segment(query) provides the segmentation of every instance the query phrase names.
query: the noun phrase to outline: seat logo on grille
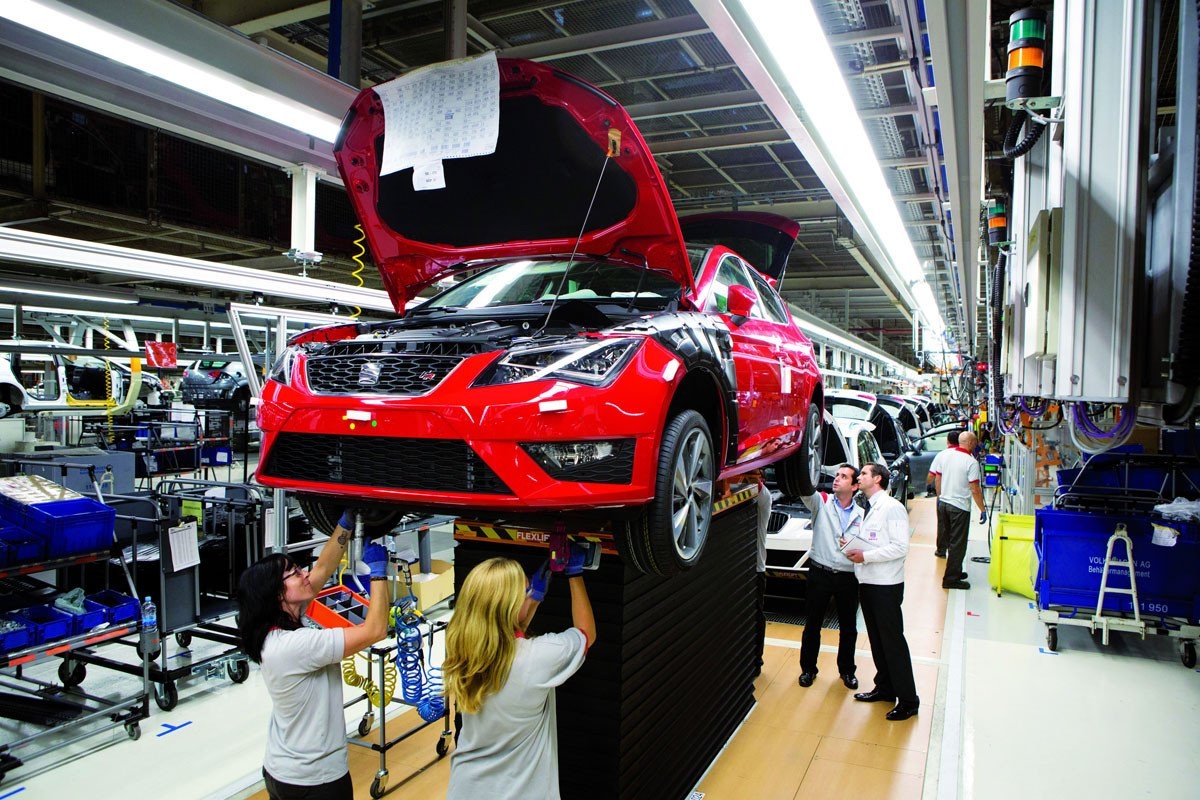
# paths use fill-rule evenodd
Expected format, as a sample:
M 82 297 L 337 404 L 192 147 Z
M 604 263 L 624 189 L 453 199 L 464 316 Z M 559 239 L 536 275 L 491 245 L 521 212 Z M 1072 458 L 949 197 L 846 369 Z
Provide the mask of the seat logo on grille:
M 419 374 L 420 379 L 427 382 L 434 380 L 436 377 L 436 373 L 431 370 L 426 370 Z
M 373 361 L 368 361 L 361 366 L 357 381 L 358 386 L 374 386 L 378 384 L 381 374 L 381 365 Z

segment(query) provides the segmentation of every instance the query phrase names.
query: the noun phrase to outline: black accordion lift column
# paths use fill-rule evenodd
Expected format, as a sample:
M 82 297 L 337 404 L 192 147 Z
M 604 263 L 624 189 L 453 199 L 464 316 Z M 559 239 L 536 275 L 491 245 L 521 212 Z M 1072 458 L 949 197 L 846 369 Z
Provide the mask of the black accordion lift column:
M 599 569 L 585 574 L 598 628 L 598 639 L 581 670 L 557 691 L 561 795 L 568 800 L 611 800 L 615 798 L 670 800 L 687 796 L 752 707 L 757 650 L 755 623 L 757 505 L 751 500 L 714 517 L 706 547 L 696 568 L 669 578 L 641 575 L 614 556 L 604 556 Z M 469 569 L 488 557 L 503 556 L 519 560 L 528 573 L 546 557 L 546 551 L 476 540 L 458 542 L 455 552 L 456 592 Z M 563 630 L 571 625 L 567 581 L 558 575 L 534 620 L 530 633 Z

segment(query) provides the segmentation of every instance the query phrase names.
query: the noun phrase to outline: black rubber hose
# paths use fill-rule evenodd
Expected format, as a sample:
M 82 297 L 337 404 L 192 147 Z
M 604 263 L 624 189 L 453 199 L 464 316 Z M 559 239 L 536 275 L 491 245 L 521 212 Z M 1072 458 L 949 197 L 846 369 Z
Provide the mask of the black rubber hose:
M 1022 110 L 1014 111 L 1012 120 L 1003 140 L 1003 156 L 1009 160 L 1014 160 L 1025 155 L 1036 145 L 1043 133 L 1046 126 L 1041 124 L 1031 123 L 1032 128 L 1018 144 L 1017 139 L 1029 118 L 1028 113 Z
M 1197 261 L 1200 251 L 1200 154 L 1200 125 L 1195 125 L 1190 133 L 1195 139 L 1193 171 L 1191 230 L 1188 269 L 1172 374 L 1174 380 L 1185 385 L 1184 395 L 1179 403 L 1163 405 L 1163 418 L 1169 424 L 1178 424 L 1192 417 L 1200 384 L 1200 315 L 1200 265 Z M 1193 7 L 1193 35 L 1200 40 L 1200 5 Z M 1197 102 L 1200 102 L 1200 65 L 1198 65 L 1197 82 Z
M 1003 346 L 1003 303 L 1007 253 L 1001 249 L 994 269 L 991 301 L 993 314 L 992 323 L 992 354 L 991 372 L 992 378 L 993 412 L 998 419 L 1003 399 L 1003 377 L 1001 373 L 1001 350 Z

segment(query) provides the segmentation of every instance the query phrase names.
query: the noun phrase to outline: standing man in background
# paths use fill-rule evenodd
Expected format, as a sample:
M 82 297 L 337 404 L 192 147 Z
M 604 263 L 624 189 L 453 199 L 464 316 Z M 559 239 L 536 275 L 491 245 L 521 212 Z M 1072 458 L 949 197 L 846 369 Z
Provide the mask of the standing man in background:
M 919 706 L 909 649 L 904 634 L 902 606 L 904 587 L 904 567 L 910 532 L 907 513 L 902 504 L 888 495 L 889 470 L 883 464 L 869 463 L 862 468 L 859 479 L 860 489 L 869 501 L 860 532 L 849 540 L 845 554 L 855 565 L 863 614 L 876 671 L 873 691 L 855 694 L 855 700 L 863 702 L 897 702 L 885 717 L 890 721 L 901 721 L 917 715 Z
M 987 520 L 980 478 L 980 467 L 973 454 L 978 441 L 974 433 L 965 431 L 960 434 L 958 446 L 945 451 L 945 457 L 939 466 L 940 472 L 935 476 L 938 496 L 937 508 L 939 537 L 944 527 L 947 559 L 942 585 L 944 589 L 969 589 L 968 575 L 963 569 L 970 523 L 972 499 L 979 509 L 981 523 Z
M 757 529 L 756 622 L 757 644 L 757 666 L 753 677 L 761 674 L 765 644 L 766 622 L 765 609 L 766 575 L 766 540 L 771 515 L 772 501 L 770 492 L 763 481 L 761 472 L 758 476 L 757 515 Z
M 959 443 L 960 431 L 955 430 L 948 433 L 947 438 L 948 448 L 938 453 L 931 462 L 927 479 L 928 496 L 937 496 L 937 477 L 941 472 L 941 463 L 949 449 L 957 447 Z M 947 554 L 947 548 L 946 531 L 942 523 L 941 516 L 938 514 L 935 556 L 941 558 L 945 558 Z
M 859 602 L 859 589 L 853 563 L 840 551 L 840 542 L 860 533 L 864 511 L 854 500 L 859 478 L 858 469 L 848 464 L 838 466 L 833 482 L 833 494 L 827 497 L 817 493 L 801 498 L 812 515 L 812 539 L 806 584 L 806 621 L 802 639 L 799 685 L 806 688 L 812 685 L 816 676 L 822 624 L 830 597 L 835 601 L 839 620 L 838 672 L 847 689 L 858 689 L 854 652 L 857 636 L 856 619 Z

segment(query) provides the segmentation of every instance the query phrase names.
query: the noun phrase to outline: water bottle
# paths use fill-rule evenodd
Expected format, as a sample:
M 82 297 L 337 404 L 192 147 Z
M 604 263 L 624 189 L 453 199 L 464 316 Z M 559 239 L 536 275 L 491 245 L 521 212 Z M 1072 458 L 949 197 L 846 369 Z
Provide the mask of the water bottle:
M 157 655 L 160 649 L 160 641 L 157 623 L 157 608 L 148 595 L 141 604 L 141 630 L 138 650 L 140 655 L 153 657 Z

